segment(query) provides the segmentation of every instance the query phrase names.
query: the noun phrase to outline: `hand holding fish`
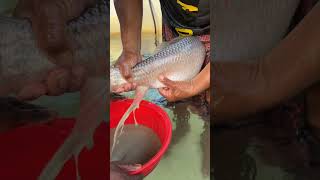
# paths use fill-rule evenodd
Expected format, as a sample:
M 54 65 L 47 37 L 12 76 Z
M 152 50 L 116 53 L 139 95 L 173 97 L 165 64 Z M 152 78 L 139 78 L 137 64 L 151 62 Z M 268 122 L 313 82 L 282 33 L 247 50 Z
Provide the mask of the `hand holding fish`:
M 48 95 L 55 96 L 60 95 L 66 92 L 70 92 L 79 91 L 85 80 L 85 71 L 83 67 L 73 65 L 73 50 L 71 46 L 71 39 L 68 38 L 66 29 L 68 21 L 80 15 L 84 9 L 94 2 L 94 0 L 82 0 L 78 1 L 60 0 L 50 1 L 52 0 L 20 0 L 14 12 L 14 16 L 31 19 L 32 24 L 32 28 L 37 40 L 38 46 L 49 58 L 50 62 L 60 67 L 54 67 L 43 73 L 42 77 L 34 78 L 27 83 L 18 85 L 13 88 L 17 94 L 19 99 L 26 100 L 32 100 L 44 95 Z
M 176 101 L 184 99 L 191 97 L 195 95 L 195 85 L 193 81 L 194 80 L 186 81 L 173 81 L 163 76 L 160 76 L 159 80 L 167 87 L 159 88 L 159 93 L 163 96 L 170 102 Z
M 31 20 L 33 30 L 35 33 L 38 44 L 38 46 L 48 54 L 52 59 L 53 63 L 60 65 L 66 66 L 70 66 L 72 63 L 73 56 L 72 52 L 71 39 L 68 38 L 66 31 L 67 21 L 79 16 L 80 14 L 86 7 L 94 2 L 94 0 L 80 0 L 76 1 L 64 0 L 20 0 L 17 5 L 14 14 L 17 17 L 27 18 Z
M 117 89 L 116 92 L 119 93 L 126 91 L 130 91 L 136 88 L 135 84 L 131 83 L 133 78 L 132 75 L 132 69 L 136 64 L 142 60 L 140 52 L 141 48 L 141 36 L 143 8 L 143 0 L 132 0 L 128 1 L 124 0 L 118 0 L 113 2 L 119 19 L 121 32 L 121 37 L 123 49 L 122 53 L 118 59 L 116 63 L 117 66 L 120 70 L 120 72 L 124 79 L 130 83 L 125 86 Z M 131 10 L 134 9 L 134 11 Z
M 206 90 L 210 87 L 210 63 L 208 63 L 202 71 L 194 78 L 188 81 L 173 81 L 163 76 L 159 77 L 160 82 L 167 86 L 163 88 L 159 88 L 159 93 L 163 96 L 170 102 L 176 101 L 188 98 L 196 95 Z
M 116 65 L 120 70 L 121 74 L 128 82 L 128 83 L 116 89 L 114 92 L 119 93 L 131 91 L 136 89 L 136 85 L 135 83 L 131 83 L 132 79 L 132 69 L 137 63 L 141 61 L 141 56 L 139 52 L 135 52 L 127 51 L 124 50 L 118 59 L 116 63 Z
M 124 78 L 130 81 L 132 77 L 132 69 L 136 64 L 142 60 L 142 58 L 139 52 L 131 51 L 124 50 L 121 54 L 116 63 L 116 66 L 119 67 L 121 73 Z
M 72 68 L 71 72 L 63 68 L 55 68 L 49 71 L 46 76 L 42 80 L 38 80 L 32 81 L 27 84 L 25 84 L 17 89 L 16 90 L 18 99 L 23 100 L 33 100 L 38 98 L 44 95 L 55 96 L 61 95 L 66 92 L 74 92 L 79 90 L 83 85 L 85 81 L 86 77 L 86 70 L 80 66 L 76 66 Z

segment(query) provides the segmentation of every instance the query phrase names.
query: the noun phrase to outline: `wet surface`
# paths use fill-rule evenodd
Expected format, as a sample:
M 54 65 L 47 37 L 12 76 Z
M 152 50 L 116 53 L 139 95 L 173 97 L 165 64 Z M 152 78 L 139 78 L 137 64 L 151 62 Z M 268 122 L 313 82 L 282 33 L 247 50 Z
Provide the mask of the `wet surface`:
M 210 132 L 208 119 L 209 115 L 202 111 L 202 109 L 198 109 L 197 106 L 190 101 L 183 102 L 161 106 L 168 112 L 173 124 L 172 140 L 170 146 L 163 159 L 155 170 L 147 179 L 209 179 L 210 169 Z
M 173 103 L 169 103 L 159 94 L 157 90 L 149 90 L 144 99 L 156 104 L 163 108 L 169 116 L 172 122 L 173 130 L 171 143 L 163 158 L 153 172 L 144 179 L 149 180 L 178 179 L 202 180 L 203 179 L 210 179 L 209 175 L 210 173 L 210 133 L 208 121 L 210 117 L 205 104 L 200 101 L 198 97 L 193 100 L 188 100 L 181 102 Z M 150 55 L 155 49 L 153 34 L 147 34 L 142 36 L 142 54 L 146 56 Z M 121 52 L 121 45 L 120 36 L 116 36 L 112 35 L 110 41 L 110 48 L 111 63 L 114 62 Z M 134 94 L 133 92 L 121 94 L 126 97 L 133 98 Z
M 270 119 L 267 115 L 262 117 L 255 117 L 255 121 L 264 120 L 259 122 L 248 125 L 236 127 L 221 127 L 217 126 L 211 131 L 212 137 L 211 147 L 212 163 L 211 161 L 212 172 L 211 176 L 216 180 L 231 180 L 235 179 L 240 180 L 310 180 L 320 179 L 320 166 L 319 162 L 320 152 L 320 141 L 297 138 L 295 129 L 292 126 L 292 122 L 286 120 L 279 117 Z

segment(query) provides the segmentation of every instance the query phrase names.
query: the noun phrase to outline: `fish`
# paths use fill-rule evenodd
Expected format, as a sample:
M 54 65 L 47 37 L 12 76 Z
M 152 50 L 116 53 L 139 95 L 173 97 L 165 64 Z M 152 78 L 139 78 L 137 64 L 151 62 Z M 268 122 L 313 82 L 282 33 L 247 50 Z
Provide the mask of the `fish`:
M 149 128 L 143 125 L 139 125 L 137 126 L 133 124 L 125 125 L 123 133 L 120 137 L 118 147 L 117 145 L 112 155 L 111 153 L 110 160 L 111 162 L 115 162 L 118 166 L 124 167 L 128 170 L 135 170 L 139 169 L 142 165 L 146 163 L 160 150 L 161 144 L 159 137 Z M 115 135 L 115 128 L 110 129 L 110 148 L 112 147 L 114 135 Z
M 160 75 L 163 75 L 170 79 L 174 81 L 183 81 L 192 79 L 196 74 L 198 74 L 203 64 L 205 57 L 205 48 L 203 44 L 198 37 L 191 36 L 189 37 L 181 38 L 177 38 L 166 44 L 162 46 L 163 48 L 159 50 L 156 50 L 156 53 L 137 64 L 132 68 L 132 82 L 136 83 L 138 87 L 139 86 L 144 86 L 150 88 L 160 88 L 165 87 L 158 79 Z M 124 79 L 120 72 L 119 68 L 114 66 L 110 68 L 110 87 L 111 91 L 115 91 L 118 88 L 127 83 L 128 83 L 126 79 Z
M 149 88 L 161 88 L 166 86 L 157 79 L 162 75 L 173 81 L 185 81 L 190 80 L 199 73 L 204 62 L 206 52 L 203 44 L 197 36 L 190 36 L 188 37 L 178 37 L 167 43 L 155 51 L 154 55 L 151 56 L 135 65 L 132 69 L 132 82 L 137 84 L 134 100 L 120 120 L 118 125 L 116 128 L 114 139 L 111 152 L 113 152 L 116 145 L 116 140 L 121 134 L 124 124 L 130 113 L 135 111 L 139 106 L 140 103 Z M 114 66 L 110 68 L 110 90 L 114 92 L 118 88 L 128 83 L 126 79 L 123 78 L 118 67 Z
M 70 39 L 74 55 L 74 65 L 81 65 L 87 69 L 87 79 L 80 91 L 80 111 L 76 118 L 76 122 L 71 132 L 64 142 L 45 166 L 38 178 L 40 180 L 52 180 L 56 178 L 66 161 L 74 156 L 77 165 L 78 156 L 84 147 L 91 149 L 93 146 L 92 136 L 98 126 L 106 120 L 107 121 L 106 109 L 107 85 L 109 80 L 106 73 L 108 67 L 109 51 L 109 1 L 105 0 L 96 0 L 95 5 L 85 10 L 80 17 L 74 19 L 68 22 L 66 30 Z M 3 88 L 8 90 L 0 93 L 4 94 L 10 92 L 11 87 L 21 86 L 30 82 L 41 81 L 48 71 L 59 65 L 53 64 L 54 60 L 50 57 L 38 47 L 34 33 L 33 34 L 31 23 L 26 19 L 0 16 L 0 92 Z M 80 176 L 77 167 L 77 176 L 80 180 Z
M 31 22 L 27 19 L 14 17 L 0 16 L 0 87 L 12 86 L 11 85 L 13 79 L 16 83 L 25 84 L 26 81 L 37 80 L 43 77 L 47 70 L 57 66 L 51 58 L 44 52 L 38 48 L 36 37 L 33 32 Z M 68 22 L 67 29 L 67 33 L 74 51 L 75 64 L 85 66 L 89 74 L 93 76 L 107 75 L 105 73 L 107 67 L 106 62 L 109 50 L 109 35 L 108 31 L 109 21 L 109 1 L 103 0 L 98 0 L 94 7 L 89 8 L 79 17 Z M 96 63 L 91 62 L 96 59 Z

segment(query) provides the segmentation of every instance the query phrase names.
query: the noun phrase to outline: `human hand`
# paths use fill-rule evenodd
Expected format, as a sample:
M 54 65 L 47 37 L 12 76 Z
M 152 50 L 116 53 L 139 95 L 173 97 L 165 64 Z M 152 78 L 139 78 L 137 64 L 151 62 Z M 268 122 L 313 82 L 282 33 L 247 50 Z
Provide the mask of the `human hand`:
M 32 28 L 37 40 L 38 46 L 41 49 L 50 57 L 53 57 L 49 60 L 53 60 L 55 64 L 56 63 L 71 64 L 72 58 L 71 48 L 68 42 L 65 31 L 67 19 L 67 9 L 62 6 L 58 6 L 58 4 L 62 4 L 63 1 L 52 1 L 46 0 L 42 1 L 36 0 L 20 0 L 17 5 L 14 14 L 16 16 L 30 19 L 32 24 Z
M 140 53 L 136 52 L 123 51 L 116 63 L 116 66 L 119 68 L 122 75 L 128 82 L 128 83 L 114 90 L 115 93 L 118 93 L 130 91 L 135 89 L 137 85 L 136 84 L 131 82 L 132 80 L 132 70 L 131 70 L 137 63 L 141 61 L 141 57 Z
M 57 96 L 67 92 L 73 92 L 78 91 L 82 87 L 86 80 L 86 71 L 83 67 L 79 66 L 74 66 L 70 71 L 66 69 L 62 68 L 55 68 L 49 71 L 46 76 L 43 76 L 40 80 L 38 78 L 23 84 L 16 90 L 17 94 L 17 98 L 21 100 L 33 100 L 45 95 L 53 96 Z
M 66 22 L 80 15 L 84 9 L 94 3 L 94 0 L 81 0 L 77 1 L 59 0 L 51 1 L 53 0 L 20 0 L 15 10 L 14 15 L 17 17 L 21 17 L 30 19 L 32 23 L 32 27 L 36 37 L 39 48 L 48 55 L 48 59 L 54 64 L 58 66 L 48 71 L 41 80 L 37 79 L 37 80 L 32 79 L 21 85 L 16 90 L 19 99 L 26 100 L 32 100 L 44 95 L 56 96 L 68 92 L 79 91 L 85 79 L 86 73 L 84 67 L 74 66 L 73 63 L 73 51 L 71 43 L 71 39 L 67 38 L 66 29 Z
M 163 76 L 160 76 L 159 78 L 160 82 L 164 84 L 167 87 L 161 88 L 159 89 L 159 93 L 163 96 L 170 102 L 176 101 L 188 98 L 193 96 L 196 95 L 196 90 L 195 85 L 193 80 L 187 81 L 173 81 Z

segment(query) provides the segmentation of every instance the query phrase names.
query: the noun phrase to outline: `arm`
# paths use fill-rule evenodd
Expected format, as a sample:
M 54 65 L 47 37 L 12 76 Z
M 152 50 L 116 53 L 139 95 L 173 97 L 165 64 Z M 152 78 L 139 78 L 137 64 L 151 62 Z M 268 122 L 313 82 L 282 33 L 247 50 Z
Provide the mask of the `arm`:
M 117 62 L 118 65 L 123 76 L 128 80 L 131 76 L 131 69 L 141 58 L 140 54 L 141 44 L 141 32 L 142 24 L 143 8 L 143 4 L 142 0 L 115 0 L 114 2 L 119 21 L 120 23 L 121 37 L 123 48 L 122 53 Z
M 208 63 L 202 71 L 193 79 L 192 78 L 192 82 L 195 86 L 194 87 L 193 93 L 193 96 L 199 94 L 204 91 L 208 89 L 210 86 L 210 63 Z
M 296 28 L 276 47 L 268 54 L 255 63 L 249 63 L 229 62 L 223 63 L 218 61 L 213 64 L 213 97 L 217 100 L 222 99 L 213 109 L 216 122 L 223 119 L 235 118 L 251 114 L 273 106 L 297 94 L 320 79 L 320 24 L 317 22 L 320 17 L 320 3 L 318 3 Z

